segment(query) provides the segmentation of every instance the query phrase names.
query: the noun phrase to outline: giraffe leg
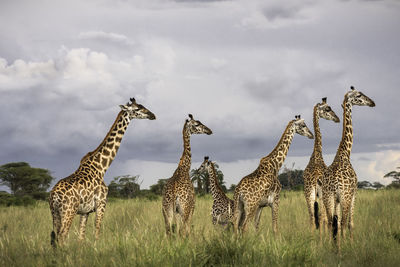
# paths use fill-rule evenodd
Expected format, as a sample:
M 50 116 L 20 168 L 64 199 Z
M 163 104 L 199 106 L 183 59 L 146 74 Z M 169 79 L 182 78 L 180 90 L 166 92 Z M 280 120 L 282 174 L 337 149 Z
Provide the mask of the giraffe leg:
M 163 205 L 162 211 L 165 223 L 166 231 L 167 236 L 169 236 L 171 234 L 172 230 L 172 226 L 174 214 L 173 205 Z
M 355 192 L 352 198 L 350 209 L 349 216 L 349 224 L 348 229 L 349 227 L 349 232 L 351 240 L 353 239 L 353 228 L 354 226 L 353 221 L 354 211 L 355 199 L 356 195 Z
M 79 240 L 83 240 L 85 238 L 86 226 L 89 214 L 82 214 L 81 216 L 80 214 L 80 219 L 79 236 Z
M 76 211 L 74 212 L 70 212 L 67 214 L 63 214 L 61 217 L 61 221 L 60 230 L 57 236 L 58 236 L 58 241 L 60 245 L 64 245 L 63 244 L 66 239 L 68 235 L 68 233 L 73 221 L 73 219 L 76 213 Z
M 319 207 L 320 211 L 319 218 L 320 216 L 319 222 L 320 220 L 320 225 L 319 232 L 321 236 L 327 231 L 327 215 L 324 203 L 322 202 L 324 201 L 319 201 Z
M 235 207 L 233 217 L 234 231 L 237 233 L 235 234 L 239 234 L 239 232 L 245 216 L 244 207 L 244 203 L 239 199 L 238 198 L 235 202 Z
M 320 229 L 319 227 L 320 233 L 320 238 L 325 231 L 326 233 L 327 227 L 327 216 L 324 202 L 322 201 L 323 199 L 321 186 L 317 185 L 317 189 L 318 195 L 317 199 L 318 198 L 320 214 L 319 215 Z
M 341 233 L 343 238 L 345 237 L 345 233 L 347 229 L 346 229 L 348 226 L 349 215 L 351 203 L 351 201 L 346 201 L 343 199 L 342 203 L 341 201 L 342 210 L 341 227 Z
M 335 241 L 336 239 L 336 244 L 339 251 L 340 251 L 341 236 L 342 230 L 341 224 L 342 206 L 340 202 L 338 201 L 336 201 L 335 206 L 334 223 L 335 224 L 336 224 L 336 235 L 335 233 L 333 234 Z M 335 232 L 335 229 L 333 229 L 334 230 Z
M 315 188 L 309 188 L 311 189 L 307 191 L 309 192 L 305 192 L 305 196 L 308 210 L 309 214 L 309 220 L 310 228 L 312 231 L 315 230 L 316 227 L 315 216 L 318 216 L 318 214 L 314 214 L 315 192 Z
M 60 231 L 61 225 L 61 219 L 58 209 L 52 208 L 51 213 L 52 213 L 53 225 L 53 230 L 51 234 L 51 244 L 53 248 L 56 248 Z
M 215 214 L 212 214 L 212 222 L 214 226 L 218 223 L 219 220 L 219 216 Z
M 272 209 L 272 228 L 275 236 L 278 232 L 278 222 L 277 224 L 278 219 L 279 201 L 279 194 L 280 193 L 276 194 L 274 200 L 272 204 L 271 211 Z
M 255 218 L 254 217 L 254 222 L 256 230 L 260 229 L 259 228 L 259 225 L 261 217 L 262 211 L 262 207 L 258 207 L 256 211 Z
M 194 207 L 190 207 L 190 209 L 187 215 L 187 216 L 184 217 L 184 226 L 185 234 L 187 237 L 190 233 L 191 229 L 191 224 L 192 218 L 194 211 Z
M 244 210 L 244 217 L 242 221 L 241 228 L 240 226 L 242 234 L 244 234 L 246 232 L 247 228 L 247 224 L 252 214 L 254 214 L 255 210 L 255 207 L 251 207 L 247 206 Z
M 333 193 L 331 193 L 326 192 L 323 196 L 323 203 L 325 208 L 327 220 L 327 224 L 329 233 L 332 233 L 333 229 L 332 230 L 333 219 L 335 208 L 335 203 Z M 331 237 L 331 234 L 330 235 Z
M 96 208 L 95 226 L 95 239 L 98 240 L 99 238 L 101 228 L 101 224 L 104 216 L 106 204 L 106 200 L 105 199 L 99 203 Z

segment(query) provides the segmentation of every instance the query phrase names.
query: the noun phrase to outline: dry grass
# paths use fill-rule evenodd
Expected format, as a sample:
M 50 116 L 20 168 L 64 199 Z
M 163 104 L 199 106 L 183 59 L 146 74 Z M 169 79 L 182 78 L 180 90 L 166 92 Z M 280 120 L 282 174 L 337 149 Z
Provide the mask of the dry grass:
M 262 265 L 289 266 L 400 266 L 400 191 L 390 190 L 359 191 L 356 205 L 355 220 L 355 237 L 353 242 L 344 239 L 341 256 L 337 253 L 327 237 L 320 241 L 318 234 L 309 232 L 305 201 L 301 192 L 282 192 L 279 219 L 280 235 L 273 237 L 271 229 L 271 216 L 269 207 L 264 209 L 261 221 L 260 229 L 257 233 L 252 226 L 244 237 L 239 238 L 231 232 L 213 227 L 210 214 L 212 201 L 209 196 L 197 198 L 191 236 L 186 239 L 175 237 L 170 239 L 165 237 L 163 220 L 161 213 L 161 201 L 129 200 L 110 201 L 107 208 L 100 240 L 94 242 L 94 215 L 89 216 L 86 242 L 77 242 L 78 218 L 74 223 L 67 243 L 64 247 L 54 251 L 50 246 L 51 217 L 47 202 L 42 202 L 33 207 L 0 207 L 0 266 L 184 266 L 237 265 L 258 266 Z

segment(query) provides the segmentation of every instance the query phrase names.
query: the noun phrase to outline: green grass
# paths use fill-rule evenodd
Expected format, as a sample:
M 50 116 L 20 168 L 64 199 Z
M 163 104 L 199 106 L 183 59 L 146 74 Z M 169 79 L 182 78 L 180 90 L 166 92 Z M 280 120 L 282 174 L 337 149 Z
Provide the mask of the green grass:
M 191 235 L 187 239 L 175 237 L 170 239 L 165 236 L 163 219 L 161 212 L 161 201 L 129 200 L 119 200 L 108 202 L 100 240 L 94 242 L 94 214 L 89 217 L 86 241 L 77 242 L 78 218 L 76 218 L 65 246 L 54 251 L 50 245 L 50 233 L 52 229 L 50 211 L 46 202 L 39 202 L 36 206 L 26 207 L 0 207 L 0 266 L 192 266 L 267 266 L 400 266 L 400 190 L 381 190 L 377 191 L 359 191 L 356 204 L 354 241 L 343 240 L 341 253 L 339 256 L 326 236 L 320 241 L 318 233 L 310 233 L 308 225 L 308 215 L 302 192 L 282 192 L 279 219 L 279 234 L 274 238 L 271 229 L 271 213 L 269 208 L 265 208 L 263 212 L 260 227 L 257 233 L 251 225 L 247 234 L 241 238 L 230 232 L 212 226 L 210 212 L 212 201 L 209 196 L 197 198 Z

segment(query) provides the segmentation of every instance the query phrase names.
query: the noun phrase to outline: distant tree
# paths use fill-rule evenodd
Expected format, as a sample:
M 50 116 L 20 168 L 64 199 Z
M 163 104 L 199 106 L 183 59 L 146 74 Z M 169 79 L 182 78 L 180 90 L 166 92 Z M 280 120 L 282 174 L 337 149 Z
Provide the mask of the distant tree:
M 368 181 L 361 181 L 357 183 L 357 188 L 363 189 L 364 188 L 371 188 L 373 185 Z
M 384 186 L 384 185 L 378 182 L 374 182 L 372 185 L 372 187 L 377 188 L 375 189 L 380 189 L 386 186 Z
M 190 176 L 193 183 L 196 183 L 197 187 L 194 188 L 196 192 L 201 194 L 210 193 L 210 183 L 209 176 L 208 172 L 201 172 L 197 169 L 192 169 L 190 173 Z M 227 189 L 225 185 L 224 176 L 223 172 L 219 169 L 219 165 L 216 163 L 214 163 L 215 170 L 216 172 L 217 180 L 221 188 L 224 192 L 227 192 Z
M 399 183 L 400 185 L 400 171 L 392 171 L 390 172 L 385 175 L 384 174 L 384 178 L 390 178 L 394 179 L 393 183 Z M 400 170 L 400 167 L 398 167 L 396 168 Z
M 110 183 L 108 186 L 108 197 L 113 197 L 118 198 L 116 197 L 121 197 L 120 192 L 120 187 L 117 177 L 115 177 Z
M 32 196 L 39 195 L 46 192 L 54 178 L 51 176 L 50 171 L 46 169 L 36 168 L 31 167 L 28 163 L 24 162 L 13 162 L 0 166 L 0 184 L 3 185 L 8 186 L 13 194 L 17 196 L 30 195 Z
M 294 169 L 294 163 L 291 168 L 286 167 L 286 164 L 284 167 L 281 174 L 278 175 L 278 180 L 279 180 L 281 184 L 283 189 L 287 189 L 290 190 L 302 188 L 303 182 L 303 170 Z
M 108 196 L 113 197 L 133 198 L 139 195 L 140 190 L 140 186 L 138 183 L 139 175 L 134 176 L 128 175 L 124 175 L 122 176 L 118 176 L 113 179 L 108 186 L 109 190 Z
M 228 192 L 234 192 L 235 191 L 236 185 L 235 184 L 231 184 L 228 190 Z
M 162 195 L 163 191 L 165 185 L 168 180 L 169 179 L 159 179 L 156 184 L 150 186 L 150 191 L 155 194 L 160 195 Z
M 206 186 L 205 183 L 205 172 L 200 172 L 199 169 L 192 169 L 190 172 L 190 178 L 193 184 L 195 184 L 198 186 L 195 186 L 195 191 L 198 193 L 204 193 L 204 192 L 203 188 Z

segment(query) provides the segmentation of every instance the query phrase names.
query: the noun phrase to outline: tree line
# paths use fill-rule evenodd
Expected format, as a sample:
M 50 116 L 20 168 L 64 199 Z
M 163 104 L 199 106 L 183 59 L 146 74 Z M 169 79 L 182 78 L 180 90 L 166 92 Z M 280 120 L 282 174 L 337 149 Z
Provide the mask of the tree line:
M 48 190 L 54 179 L 49 170 L 45 169 L 32 167 L 26 162 L 12 162 L 0 166 L 0 185 L 8 187 L 9 191 L 0 191 L 0 205 L 27 205 L 34 204 L 36 200 L 47 200 L 49 194 Z M 159 179 L 156 184 L 151 185 L 149 189 L 140 189 L 140 175 L 121 175 L 113 178 L 109 185 L 108 199 L 114 199 L 119 198 L 124 199 L 141 197 L 151 200 L 157 199 L 162 195 L 163 189 L 168 179 Z M 294 169 L 294 164 L 290 167 L 284 166 L 278 176 L 280 182 L 283 190 L 303 190 L 303 170 Z M 362 181 L 358 182 L 358 188 L 363 189 L 376 189 L 389 188 L 400 189 L 400 166 L 395 170 L 388 173 L 383 177 L 392 179 L 392 183 L 387 186 L 377 182 Z M 194 185 L 196 194 L 200 195 L 205 195 L 210 193 L 210 182 L 207 172 L 201 172 L 197 169 L 190 170 L 190 177 Z M 217 178 L 222 189 L 226 192 L 234 192 L 235 186 L 234 183 L 227 188 L 224 178 L 224 174 L 219 168 L 218 164 L 215 164 Z

